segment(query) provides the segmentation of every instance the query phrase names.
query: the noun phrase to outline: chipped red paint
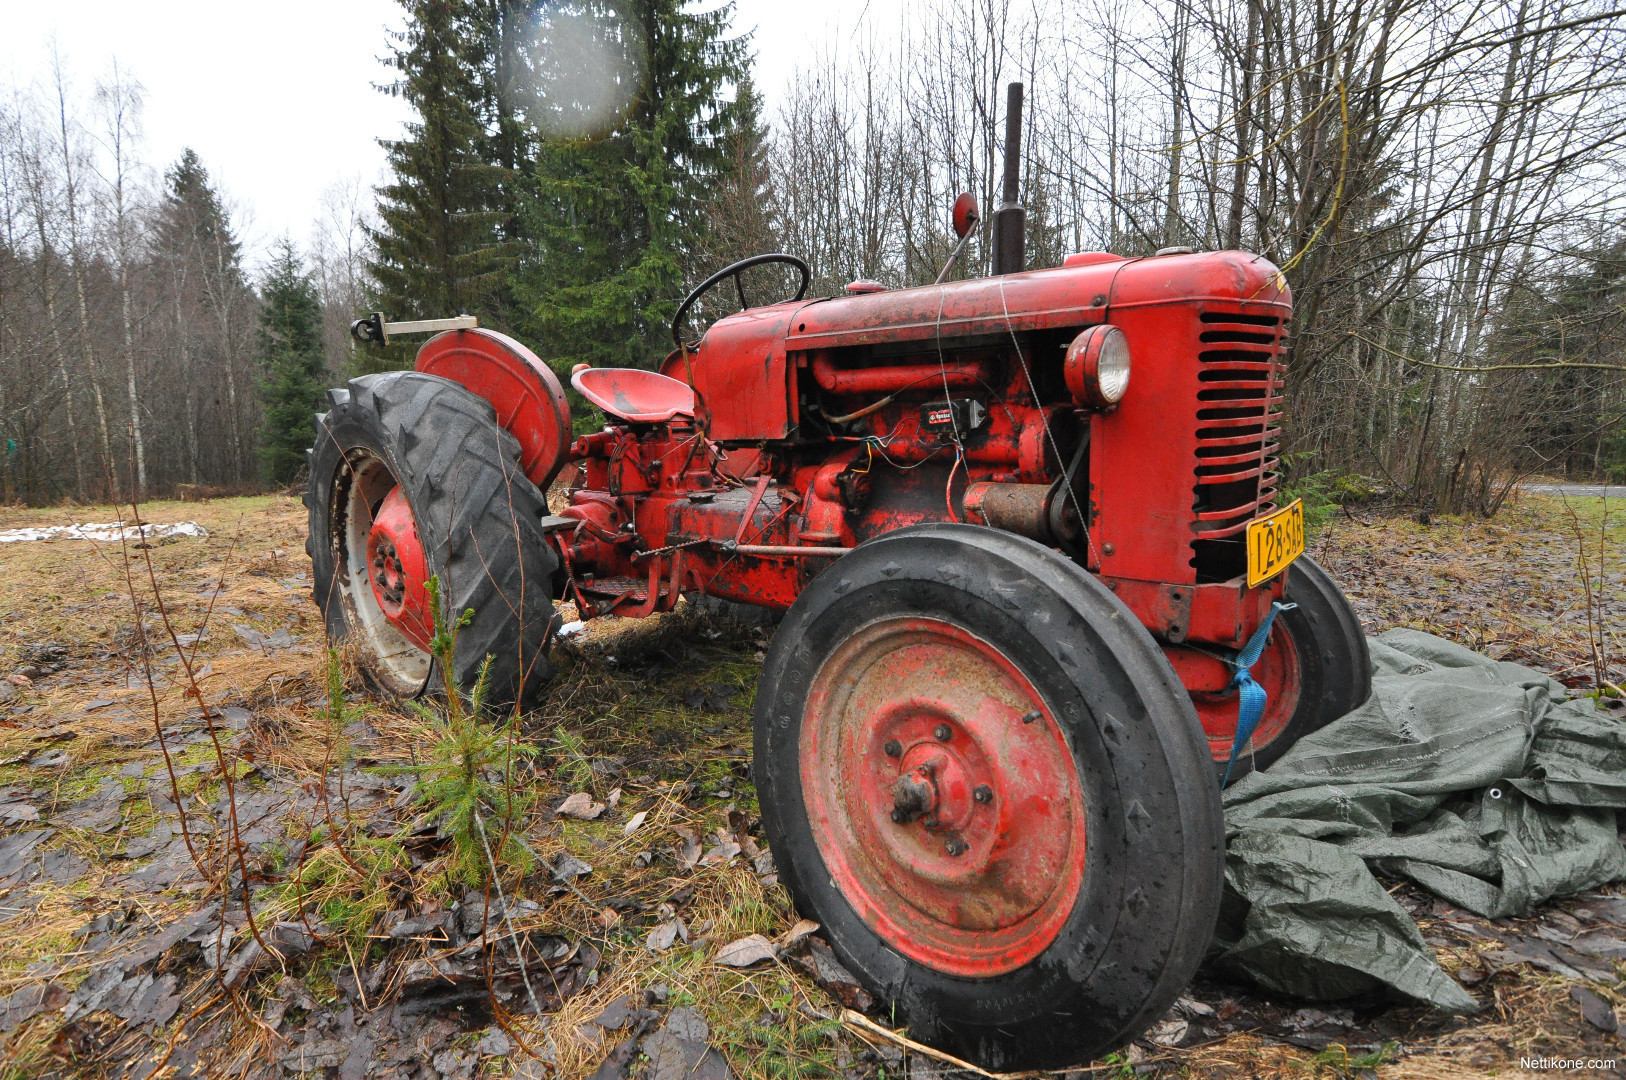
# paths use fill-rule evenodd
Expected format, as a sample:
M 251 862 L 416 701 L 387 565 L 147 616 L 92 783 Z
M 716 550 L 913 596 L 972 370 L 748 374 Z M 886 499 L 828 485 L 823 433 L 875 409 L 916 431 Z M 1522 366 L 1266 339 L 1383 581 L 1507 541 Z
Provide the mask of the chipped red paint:
M 514 434 L 521 446 L 521 469 L 541 490 L 546 490 L 565 461 L 572 429 L 569 405 L 557 376 L 536 355 L 516 340 L 490 330 L 474 329 L 443 333 L 431 339 L 418 351 L 415 370 L 453 380 L 493 404 L 499 424 Z
M 1071 913 L 1083 881 L 1086 828 L 1083 795 L 1071 750 L 1035 687 L 998 648 L 960 628 L 931 618 L 900 618 L 871 623 L 841 644 L 816 674 L 804 711 L 801 733 L 801 783 L 810 825 L 826 868 L 858 913 L 892 948 L 929 967 L 954 975 L 986 977 L 1012 971 L 1031 961 L 1053 941 Z
M 1211 757 L 1220 763 L 1229 760 L 1238 716 L 1238 698 L 1235 690 L 1227 690 L 1233 670 L 1217 658 L 1189 647 L 1165 645 L 1164 651 L 1191 697 L 1210 744 Z M 1299 660 L 1291 634 L 1278 622 L 1273 629 L 1258 663 L 1252 669 L 1253 678 L 1268 692 L 1267 707 L 1252 736 L 1251 747 L 1256 753 L 1284 732 L 1298 704 L 1301 691 Z
M 636 369 L 598 368 L 584 367 L 572 373 L 572 384 L 583 396 L 610 416 L 637 423 L 664 423 L 679 417 L 688 418 L 694 416 L 695 393 L 686 383 L 657 373 Z
M 926 522 L 982 522 L 964 506 L 969 485 L 1054 485 L 1077 460 L 1074 489 L 1088 529 L 1075 552 L 1175 654 L 1225 653 L 1240 648 L 1284 589 L 1282 576 L 1254 590 L 1246 587 L 1241 539 L 1247 520 L 1274 509 L 1283 343 L 1292 301 L 1279 271 L 1265 260 L 1238 251 L 1134 259 L 1093 252 L 1058 267 L 989 278 L 792 302 L 746 311 L 715 323 L 693 351 L 673 350 L 661 373 L 586 371 L 576 381 L 613 416 L 605 430 L 574 439 L 565 456 L 582 466 L 561 513 L 578 523 L 548 533 L 569 570 L 559 580 L 585 614 L 647 614 L 670 609 L 684 590 L 784 609 L 839 550 L 892 530 Z M 1128 392 L 1114 408 L 1085 408 L 1070 390 L 1063 365 L 1070 342 L 1103 323 L 1123 330 L 1133 359 Z M 1236 715 L 1229 701 L 1210 702 L 1201 663 L 1179 661 L 1215 747 L 1225 745 Z M 1298 691 L 1286 675 L 1265 684 L 1273 699 L 1260 739 Z M 1041 521 L 1031 512 L 1020 520 L 1028 535 L 1050 535 L 1050 509 L 1071 499 L 1057 486 Z M 976 425 L 962 431 L 943 398 L 977 403 Z M 496 394 L 499 420 L 510 415 Z
M 427 562 L 409 505 L 398 486 L 391 489 L 381 504 L 368 535 L 367 566 L 373 593 L 386 617 L 414 644 L 427 651 L 433 632 L 433 620 L 426 585 L 428 578 Z

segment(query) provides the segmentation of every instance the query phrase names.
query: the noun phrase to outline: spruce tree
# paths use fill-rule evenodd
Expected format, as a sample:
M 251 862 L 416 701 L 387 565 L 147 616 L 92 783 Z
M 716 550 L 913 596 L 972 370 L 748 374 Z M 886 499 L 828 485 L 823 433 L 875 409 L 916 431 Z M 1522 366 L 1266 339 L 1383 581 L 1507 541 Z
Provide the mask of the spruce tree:
M 178 252 L 190 247 L 209 254 L 196 257 L 236 271 L 240 266 L 241 244 L 232 232 L 221 198 L 200 158 L 192 148 L 187 147 L 165 174 L 165 192 L 156 223 L 157 243 L 161 252 Z
M 505 144 L 493 147 L 481 110 L 492 105 L 494 65 L 489 5 L 478 0 L 403 0 L 409 23 L 390 62 L 401 76 L 387 91 L 405 100 L 417 114 L 402 140 L 382 140 L 393 179 L 379 189 L 379 226 L 371 235 L 377 252 L 370 266 L 378 309 L 393 319 L 448 317 L 464 313 L 482 316 L 482 323 L 502 325 L 499 300 L 511 254 L 503 236 L 506 170 L 486 157 L 493 152 L 515 153 L 511 126 L 504 129 Z M 412 353 L 393 347 L 382 354 L 370 349 L 362 354 L 364 361 L 380 367 L 407 366 Z
M 258 444 L 265 481 L 282 486 L 295 478 L 305 462 L 305 452 L 312 438 L 312 414 L 320 407 L 327 381 L 322 335 L 321 307 L 315 288 L 292 241 L 285 237 L 277 244 L 262 285 L 257 351 L 262 370 L 262 428 Z
M 156 215 L 153 249 L 156 267 L 164 277 L 164 299 L 155 316 L 172 326 L 184 391 L 185 475 L 188 481 L 242 483 L 250 454 L 253 420 L 248 405 L 252 394 L 253 362 L 250 352 L 250 321 L 257 302 L 242 265 L 242 246 L 232 227 L 220 193 L 195 151 L 187 147 L 165 174 L 165 193 Z
M 542 133 L 555 133 L 539 145 L 525 227 L 536 244 L 522 271 L 517 291 L 528 307 L 527 335 L 538 352 L 563 371 L 575 364 L 649 366 L 667 351 L 666 327 L 685 286 L 711 270 L 704 257 L 710 205 L 734 164 L 727 136 L 738 127 L 743 108 L 733 90 L 747 82 L 749 59 L 745 39 L 725 37 L 734 10 L 731 3 L 707 12 L 688 11 L 685 0 L 562 0 L 548 5 L 538 20 L 533 65 L 536 93 L 528 112 Z M 548 70 L 570 59 L 573 49 L 549 49 L 550 36 L 579 39 L 582 25 L 598 27 L 595 62 L 630 74 L 626 109 L 603 130 L 565 134 L 578 83 L 569 70 Z

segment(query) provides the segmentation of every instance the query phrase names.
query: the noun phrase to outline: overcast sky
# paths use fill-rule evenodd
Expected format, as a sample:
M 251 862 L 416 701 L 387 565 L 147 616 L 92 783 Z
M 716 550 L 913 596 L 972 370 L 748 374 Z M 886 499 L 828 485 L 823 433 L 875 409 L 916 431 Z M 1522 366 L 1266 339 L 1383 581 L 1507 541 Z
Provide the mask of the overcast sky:
M 52 41 L 61 54 L 73 88 L 86 94 L 114 58 L 146 88 L 145 157 L 161 170 L 187 145 L 195 149 L 231 199 L 252 218 L 248 238 L 255 248 L 286 231 L 303 245 L 324 189 L 347 176 L 376 180 L 384 160 L 375 138 L 395 135 L 406 112 L 401 104 L 372 88 L 391 77 L 379 60 L 388 48 L 387 30 L 402 26 L 401 7 L 393 0 L 228 0 L 0 0 L 0 77 L 10 95 L 10 84 L 49 83 Z M 772 105 L 792 71 L 850 38 L 860 20 L 885 30 L 895 27 L 901 0 L 824 0 L 815 11 L 780 0 L 737 0 L 737 29 L 755 31 L 758 83 Z

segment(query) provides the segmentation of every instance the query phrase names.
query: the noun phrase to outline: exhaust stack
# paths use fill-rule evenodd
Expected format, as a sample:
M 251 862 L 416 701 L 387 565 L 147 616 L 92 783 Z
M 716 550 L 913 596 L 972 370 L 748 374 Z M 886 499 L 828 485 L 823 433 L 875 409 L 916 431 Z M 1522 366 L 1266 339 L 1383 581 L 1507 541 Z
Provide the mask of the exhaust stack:
M 1020 272 L 1025 269 L 1025 210 L 1017 202 L 1021 164 L 1021 138 L 1023 95 L 1023 83 L 1014 82 L 1008 85 L 1007 113 L 1002 200 L 992 219 L 993 234 L 992 273 L 998 275 Z

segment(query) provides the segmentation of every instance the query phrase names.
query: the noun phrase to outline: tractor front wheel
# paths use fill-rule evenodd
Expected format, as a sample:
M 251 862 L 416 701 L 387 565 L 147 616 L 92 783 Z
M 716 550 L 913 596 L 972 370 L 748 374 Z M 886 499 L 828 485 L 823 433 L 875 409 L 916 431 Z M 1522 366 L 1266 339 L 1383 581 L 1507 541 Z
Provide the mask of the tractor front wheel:
M 1224 824 L 1205 741 L 1188 697 L 1150 635 L 1111 591 L 1068 559 L 1030 539 L 970 526 L 930 525 L 889 532 L 846 555 L 811 583 L 786 615 L 765 663 L 756 701 L 754 773 L 766 832 L 784 881 L 802 914 L 820 923 L 838 957 L 924 1041 L 991 1070 L 1076 1066 L 1136 1035 L 1166 1011 L 1194 973 L 1212 934 L 1221 891 Z
M 470 609 L 473 617 L 457 634 L 451 674 L 463 692 L 471 691 L 483 664 L 490 658 L 488 700 L 499 705 L 530 697 L 551 674 L 545 652 L 558 621 L 550 596 L 556 560 L 538 524 L 546 509 L 545 498 L 519 469 L 516 439 L 498 425 L 491 404 L 447 379 L 413 372 L 392 372 L 350 380 L 348 390 L 329 391 L 331 410 L 318 416 L 306 498 L 315 600 L 324 614 L 330 640 L 349 644 L 364 675 L 378 690 L 406 699 L 434 690 L 441 681 L 430 648 L 434 620 L 426 583 L 436 575 L 444 608 L 455 617 Z

